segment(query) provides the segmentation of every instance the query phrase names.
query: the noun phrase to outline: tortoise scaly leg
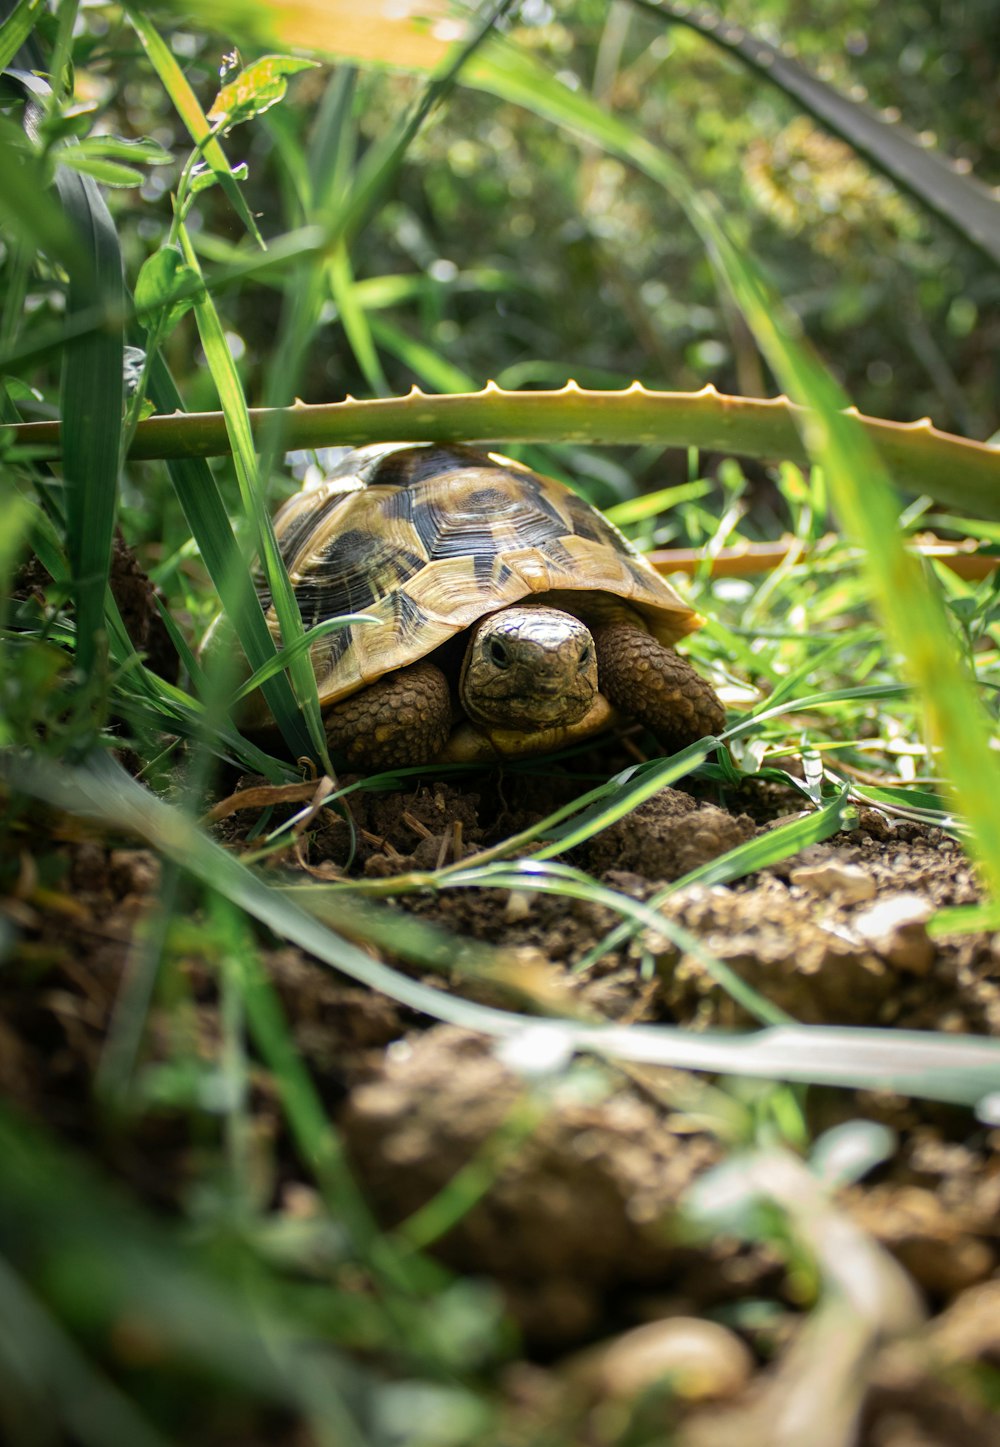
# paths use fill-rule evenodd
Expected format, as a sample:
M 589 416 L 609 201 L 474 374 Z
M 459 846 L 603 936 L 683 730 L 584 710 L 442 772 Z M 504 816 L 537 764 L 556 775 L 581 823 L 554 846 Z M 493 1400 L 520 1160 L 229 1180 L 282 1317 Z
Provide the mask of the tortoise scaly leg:
M 366 771 L 426 763 L 435 759 L 444 747 L 451 730 L 451 702 L 448 682 L 438 666 L 424 661 L 385 676 L 331 708 L 323 718 L 331 751 L 343 757 L 352 769 Z
M 592 625 L 597 652 L 600 689 L 612 704 L 650 729 L 668 752 L 675 752 L 709 734 L 716 734 L 725 728 L 725 711 L 713 688 L 692 667 L 690 663 L 671 648 L 661 644 L 639 625 L 623 619 Z

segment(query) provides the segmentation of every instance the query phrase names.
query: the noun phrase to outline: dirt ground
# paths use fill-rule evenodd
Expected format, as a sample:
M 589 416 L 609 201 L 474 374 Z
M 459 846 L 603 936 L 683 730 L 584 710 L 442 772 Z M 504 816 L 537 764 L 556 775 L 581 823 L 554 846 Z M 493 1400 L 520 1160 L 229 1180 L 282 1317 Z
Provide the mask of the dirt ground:
M 487 1040 L 451 1026 L 436 1025 L 330 972 L 288 945 L 266 950 L 300 1050 L 342 1133 L 368 1200 L 385 1226 L 405 1221 L 469 1164 L 489 1160 L 492 1183 L 432 1248 L 452 1269 L 497 1282 L 524 1344 L 500 1383 L 517 1441 L 568 1429 L 593 1442 L 615 1441 L 611 1403 L 634 1400 L 647 1383 L 631 1381 L 646 1353 L 672 1373 L 676 1393 L 657 1419 L 694 1444 L 814 1439 L 773 1435 L 774 1413 L 795 1395 L 789 1384 L 809 1349 L 810 1295 L 774 1243 L 694 1236 L 678 1223 L 678 1205 L 693 1183 L 726 1153 L 716 1134 L 700 1127 L 691 1078 L 677 1073 L 580 1069 L 540 1104 Z M 1000 936 L 928 937 L 928 908 L 975 901 L 977 881 L 958 844 L 943 833 L 867 810 L 855 828 L 732 887 L 687 887 L 664 907 L 716 957 L 800 1022 L 1000 1033 Z M 859 1230 L 915 1294 L 903 1334 L 881 1326 L 867 1335 L 862 1439 L 873 1447 L 998 1442 L 981 1374 L 1000 1365 L 1000 1134 L 976 1123 L 968 1111 L 888 1095 L 815 1089 L 800 1095 L 812 1133 L 861 1117 L 889 1125 L 899 1141 L 890 1161 L 836 1198 L 837 1220 Z M 35 1118 L 91 1149 L 156 1207 L 172 1207 L 194 1169 L 181 1123 L 167 1112 L 127 1140 L 101 1132 L 90 1091 L 135 932 L 155 902 L 160 869 L 153 854 L 59 820 L 45 849 L 26 837 L 19 879 L 1 906 L 21 937 L 13 964 L 0 975 L 0 1090 Z M 396 904 L 467 939 L 505 947 L 606 1019 L 742 1028 L 752 1023 L 696 958 L 649 934 L 580 971 L 574 968 L 618 920 L 604 907 L 507 890 L 459 889 L 398 900 Z M 404 793 L 351 795 L 357 847 L 350 871 L 371 878 L 427 868 L 511 834 L 582 791 L 581 777 L 549 771 L 473 775 L 470 788 L 431 779 Z M 801 808 L 796 793 L 753 783 L 726 799 L 668 789 L 570 855 L 568 861 L 637 899 Z M 309 1191 L 285 1137 L 273 1091 L 262 1074 L 254 1104 L 274 1161 L 273 1196 L 279 1210 L 308 1211 Z M 337 874 L 348 861 L 348 825 L 330 810 L 311 829 L 300 856 L 311 869 Z M 207 1052 L 221 1032 L 213 976 L 193 949 L 186 967 L 198 1012 L 193 1027 Z M 219 825 L 219 836 L 238 851 L 254 810 Z M 154 1009 L 147 1042 L 152 1059 L 165 1048 L 162 1020 Z M 490 999 L 486 986 L 436 975 L 434 983 Z M 271 863 L 275 873 L 296 867 L 289 854 Z

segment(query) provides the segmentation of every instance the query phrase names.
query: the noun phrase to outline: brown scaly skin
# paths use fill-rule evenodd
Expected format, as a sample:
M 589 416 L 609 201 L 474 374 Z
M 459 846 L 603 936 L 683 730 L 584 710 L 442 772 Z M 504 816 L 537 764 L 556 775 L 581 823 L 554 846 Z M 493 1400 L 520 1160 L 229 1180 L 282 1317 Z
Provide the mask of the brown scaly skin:
M 725 727 L 725 710 L 710 684 L 700 677 L 685 658 L 658 642 L 639 625 L 623 620 L 596 625 L 593 630 L 597 651 L 601 691 L 622 712 L 647 726 L 668 752 L 675 752 L 707 735 L 720 733 Z
M 442 752 L 451 730 L 452 717 L 449 685 L 441 669 L 426 660 L 385 676 L 338 704 L 323 718 L 331 751 L 343 757 L 350 768 L 365 771 L 427 763 Z

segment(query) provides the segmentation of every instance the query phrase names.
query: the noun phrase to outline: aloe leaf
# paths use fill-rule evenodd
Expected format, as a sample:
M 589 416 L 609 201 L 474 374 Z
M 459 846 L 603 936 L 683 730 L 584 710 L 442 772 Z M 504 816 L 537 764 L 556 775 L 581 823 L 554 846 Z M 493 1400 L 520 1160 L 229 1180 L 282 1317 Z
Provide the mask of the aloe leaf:
M 801 436 L 802 410 L 783 397 L 765 399 L 723 395 L 709 385 L 694 394 L 651 391 L 637 383 L 618 391 L 588 390 L 572 382 L 555 391 L 507 391 L 490 382 L 477 394 L 429 396 L 414 388 L 409 395 L 284 408 L 276 419 L 272 409 L 251 409 L 250 418 L 256 437 L 276 426 L 287 448 L 357 445 L 363 441 L 409 441 L 415 434 L 428 441 L 505 442 L 554 442 L 571 435 L 581 442 L 610 445 L 652 442 L 807 463 L 810 457 Z M 901 487 L 965 508 L 976 518 L 1000 518 L 1000 448 L 938 431 L 928 420 L 903 424 L 852 413 Z M 139 423 L 128 455 L 134 459 L 219 455 L 229 450 L 223 414 L 203 413 L 195 415 L 158 416 Z M 61 440 L 58 422 L 36 422 L 12 428 L 14 441 L 57 454 Z M 36 354 L 25 347 L 16 353 L 19 360 Z M 373 327 L 383 319 L 369 318 Z
M 1000 265 L 1000 202 L 989 188 L 974 177 L 961 173 L 947 158 L 924 144 L 900 123 L 883 119 L 870 105 L 847 98 L 780 51 L 714 11 L 661 1 L 631 0 L 639 8 L 662 19 L 689 26 L 785 92 L 794 101 L 993 262 Z

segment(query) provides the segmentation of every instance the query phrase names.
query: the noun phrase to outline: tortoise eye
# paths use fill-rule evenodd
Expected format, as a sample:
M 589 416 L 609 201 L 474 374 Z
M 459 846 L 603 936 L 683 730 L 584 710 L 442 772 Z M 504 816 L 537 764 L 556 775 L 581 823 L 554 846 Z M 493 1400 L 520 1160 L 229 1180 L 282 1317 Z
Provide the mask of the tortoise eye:
M 494 665 L 502 669 L 508 667 L 510 660 L 509 655 L 506 647 L 502 641 L 495 637 L 490 640 L 489 647 L 489 656 Z
M 579 657 L 579 663 L 581 667 L 586 667 L 589 663 L 591 659 L 591 645 L 588 643 L 582 647 Z

